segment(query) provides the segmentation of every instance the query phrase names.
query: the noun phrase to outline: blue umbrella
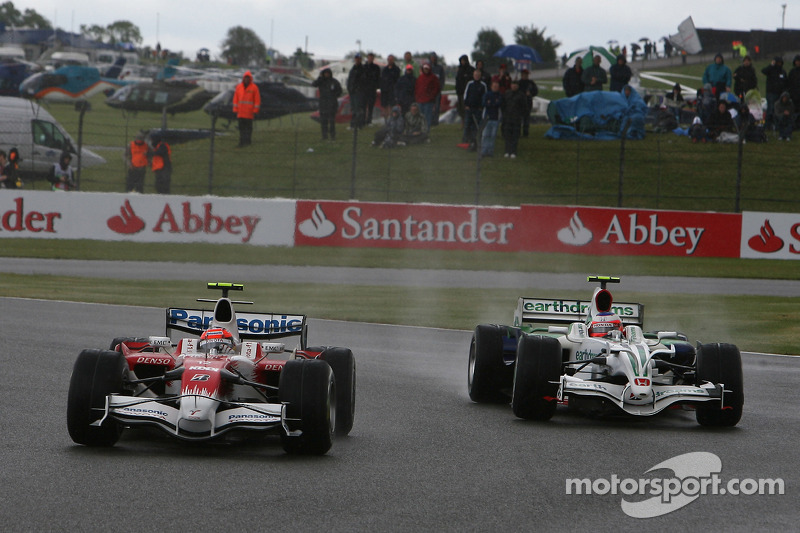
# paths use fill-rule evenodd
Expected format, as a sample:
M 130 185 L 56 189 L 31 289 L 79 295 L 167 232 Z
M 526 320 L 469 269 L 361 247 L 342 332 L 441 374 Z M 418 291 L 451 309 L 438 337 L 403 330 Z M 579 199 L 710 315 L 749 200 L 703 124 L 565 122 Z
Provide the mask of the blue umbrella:
M 509 58 L 520 61 L 528 61 L 534 63 L 542 63 L 543 60 L 538 51 L 530 47 L 516 44 L 511 44 L 503 47 L 494 54 L 494 57 Z

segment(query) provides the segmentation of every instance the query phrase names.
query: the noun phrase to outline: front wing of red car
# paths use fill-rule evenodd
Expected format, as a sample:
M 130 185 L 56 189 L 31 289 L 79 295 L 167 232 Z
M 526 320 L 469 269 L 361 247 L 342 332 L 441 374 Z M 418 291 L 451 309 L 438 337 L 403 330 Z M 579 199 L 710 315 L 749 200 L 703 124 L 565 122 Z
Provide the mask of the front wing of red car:
M 206 440 L 215 438 L 234 429 L 280 432 L 290 434 L 286 425 L 285 406 L 280 404 L 258 403 L 225 402 L 200 395 L 185 395 L 166 398 L 145 398 L 112 394 L 106 397 L 105 415 L 92 424 L 99 426 L 107 417 L 111 417 L 126 425 L 148 425 L 157 427 L 176 437 L 186 440 Z

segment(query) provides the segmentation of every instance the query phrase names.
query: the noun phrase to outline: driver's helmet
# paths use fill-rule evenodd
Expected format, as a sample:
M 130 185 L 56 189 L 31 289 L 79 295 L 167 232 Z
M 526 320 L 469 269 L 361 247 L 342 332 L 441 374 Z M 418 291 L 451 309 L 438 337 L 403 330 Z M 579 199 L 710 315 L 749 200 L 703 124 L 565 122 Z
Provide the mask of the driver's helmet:
M 589 335 L 592 337 L 603 337 L 612 331 L 622 331 L 623 326 L 619 316 L 611 312 L 602 312 L 595 315 L 589 325 Z
M 230 332 L 223 328 L 210 328 L 202 333 L 199 344 L 199 351 L 203 353 L 212 355 L 219 354 L 233 353 L 235 348 L 235 340 Z

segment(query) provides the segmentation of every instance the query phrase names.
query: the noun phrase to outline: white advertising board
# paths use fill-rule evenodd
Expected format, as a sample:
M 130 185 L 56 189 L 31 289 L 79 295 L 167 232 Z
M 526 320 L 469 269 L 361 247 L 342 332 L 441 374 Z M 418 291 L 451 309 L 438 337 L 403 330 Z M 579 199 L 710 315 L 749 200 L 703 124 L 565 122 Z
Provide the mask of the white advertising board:
M 293 246 L 296 204 L 294 200 L 280 199 L 224 198 L 210 196 L 196 197 L 169 195 L 148 195 L 113 193 L 60 192 L 23 190 L 2 190 L 0 194 L 0 238 L 42 238 L 145 242 L 204 242 L 224 244 L 247 244 L 263 246 Z

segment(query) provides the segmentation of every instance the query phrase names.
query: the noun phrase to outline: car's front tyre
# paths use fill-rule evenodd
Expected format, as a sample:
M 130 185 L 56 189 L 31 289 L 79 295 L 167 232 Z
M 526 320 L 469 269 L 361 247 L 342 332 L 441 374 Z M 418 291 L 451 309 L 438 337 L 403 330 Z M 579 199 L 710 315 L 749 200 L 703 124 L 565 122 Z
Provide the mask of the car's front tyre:
M 72 440 L 79 444 L 90 446 L 113 446 L 122 434 L 123 426 L 110 416 L 99 426 L 90 425 L 102 417 L 107 395 L 124 392 L 124 377 L 128 369 L 125 357 L 119 352 L 99 350 L 82 350 L 75 363 L 70 381 L 67 408 L 67 427 Z
M 356 364 L 354 356 L 350 349 L 337 347 L 327 347 L 318 357 L 330 365 L 334 374 L 336 385 L 336 426 L 335 431 L 337 436 L 346 436 L 351 431 L 354 421 L 356 385 Z
M 554 415 L 557 405 L 556 398 L 558 391 L 562 367 L 561 346 L 557 339 L 538 335 L 522 335 L 518 342 L 512 399 L 512 410 L 516 416 L 523 419 L 544 421 L 550 419 Z
M 475 330 L 470 345 L 468 368 L 468 392 L 470 397 L 474 402 L 483 403 L 508 403 L 508 396 L 502 392 L 503 385 L 502 381 L 506 368 L 503 358 L 503 333 L 501 327 L 494 325 L 478 325 Z
M 331 448 L 336 424 L 336 388 L 334 374 L 329 364 L 319 360 L 296 359 L 288 361 L 281 372 L 279 384 L 279 402 L 286 404 L 286 422 L 290 430 L 301 430 L 301 435 L 281 434 L 282 443 L 285 451 L 290 454 L 323 455 Z
M 702 345 L 697 349 L 696 362 L 696 385 L 701 385 L 706 382 L 717 384 L 723 384 L 725 390 L 722 404 L 715 402 L 705 402 L 696 406 L 696 416 L 698 423 L 704 426 L 721 427 L 728 427 L 735 426 L 741 419 L 744 400 L 741 355 L 737 346 L 730 344 L 715 343 Z

